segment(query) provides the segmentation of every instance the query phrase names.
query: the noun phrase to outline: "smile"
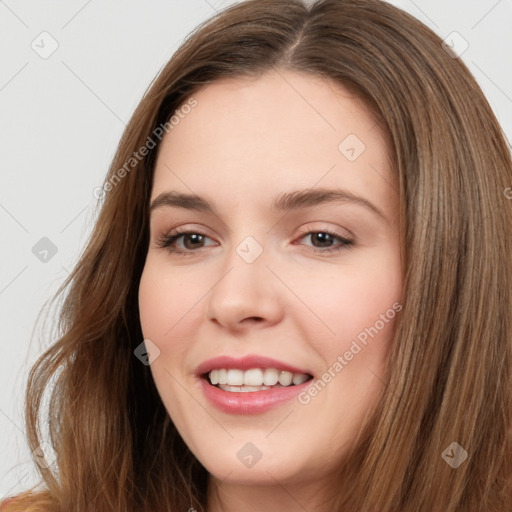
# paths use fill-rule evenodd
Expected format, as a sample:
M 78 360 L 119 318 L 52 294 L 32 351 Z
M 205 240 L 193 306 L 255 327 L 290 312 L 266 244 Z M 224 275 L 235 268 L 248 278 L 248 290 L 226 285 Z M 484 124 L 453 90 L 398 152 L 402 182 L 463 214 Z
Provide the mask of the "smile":
M 220 368 L 211 370 L 208 375 L 209 383 L 224 391 L 233 392 L 253 392 L 271 389 L 272 388 L 285 387 L 302 384 L 312 377 L 305 373 L 298 373 L 272 368 L 253 368 L 246 370 L 232 368 L 228 369 L 224 368 Z
M 205 398 L 215 407 L 223 412 L 231 414 L 251 414 L 262 413 L 279 405 L 292 400 L 309 385 L 313 378 L 312 373 L 308 370 L 299 368 L 284 362 L 258 355 L 248 355 L 241 358 L 233 358 L 229 356 L 220 356 L 202 363 L 196 370 L 196 374 L 200 381 Z

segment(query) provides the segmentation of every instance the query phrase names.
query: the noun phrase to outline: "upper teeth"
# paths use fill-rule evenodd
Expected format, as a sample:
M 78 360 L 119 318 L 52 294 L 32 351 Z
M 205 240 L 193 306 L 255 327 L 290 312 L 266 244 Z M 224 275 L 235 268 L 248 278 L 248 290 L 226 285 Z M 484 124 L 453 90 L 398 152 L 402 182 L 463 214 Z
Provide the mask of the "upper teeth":
M 261 369 L 260 367 L 247 370 L 235 369 L 214 369 L 209 372 L 209 376 L 210 380 L 213 385 L 219 384 L 223 385 L 225 384 L 235 386 L 235 385 L 262 386 L 272 386 L 278 383 L 283 386 L 288 386 L 292 384 L 298 385 L 308 380 L 309 375 L 301 373 L 294 373 L 287 371 L 283 371 L 272 368 Z

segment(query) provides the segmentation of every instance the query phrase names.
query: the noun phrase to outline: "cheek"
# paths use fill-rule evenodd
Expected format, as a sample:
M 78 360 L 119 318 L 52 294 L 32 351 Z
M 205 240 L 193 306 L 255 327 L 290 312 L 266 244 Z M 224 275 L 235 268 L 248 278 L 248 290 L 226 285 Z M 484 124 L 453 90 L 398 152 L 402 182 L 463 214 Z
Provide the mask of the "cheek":
M 164 340 L 178 329 L 178 322 L 193 309 L 194 305 L 198 303 L 203 293 L 198 276 L 179 269 L 166 269 L 164 265 L 160 265 L 149 256 L 142 274 L 139 287 L 139 306 L 141 326 L 145 338 L 159 340 Z
M 193 316 L 198 314 L 194 309 L 202 294 L 197 275 L 195 281 L 187 278 L 187 272 L 180 269 L 170 269 L 149 254 L 140 280 L 139 289 L 139 302 L 140 322 L 144 338 L 153 341 L 160 349 L 161 357 L 155 359 L 150 368 L 156 386 L 169 413 L 180 426 L 183 415 L 179 412 L 186 408 L 189 397 L 180 392 L 181 388 L 178 382 L 182 382 L 183 369 L 185 354 L 190 344 L 190 340 L 194 335 L 190 329 L 191 323 L 198 321 Z
M 390 336 L 393 323 L 397 313 L 396 308 L 401 299 L 401 281 L 398 267 L 383 265 L 363 265 L 335 269 L 324 274 L 317 272 L 313 275 L 304 273 L 295 280 L 295 293 L 303 302 L 295 301 L 298 309 L 306 307 L 304 325 L 308 330 L 307 337 L 326 358 L 331 358 L 348 349 L 353 339 L 359 339 L 364 345 L 364 341 L 376 337 L 376 330 L 381 341 Z

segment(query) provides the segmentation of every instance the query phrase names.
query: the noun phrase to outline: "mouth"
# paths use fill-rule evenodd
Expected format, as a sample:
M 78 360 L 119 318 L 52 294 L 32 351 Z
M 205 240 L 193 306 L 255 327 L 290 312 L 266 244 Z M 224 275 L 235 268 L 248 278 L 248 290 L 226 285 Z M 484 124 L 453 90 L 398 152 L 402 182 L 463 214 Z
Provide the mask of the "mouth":
M 202 388 L 205 398 L 214 406 L 225 413 L 234 414 L 252 414 L 263 413 L 282 404 L 288 403 L 309 386 L 314 377 L 311 370 L 303 368 L 278 360 L 259 355 L 246 355 L 240 358 L 235 358 L 228 356 L 219 356 L 203 362 L 196 370 L 196 375 L 202 384 Z
M 202 378 L 206 380 L 210 385 L 227 392 L 246 393 L 265 391 L 280 388 L 291 387 L 300 385 L 314 378 L 311 374 L 302 372 L 294 372 L 278 368 L 270 367 L 255 367 L 250 369 L 234 368 L 215 368 L 203 374 Z

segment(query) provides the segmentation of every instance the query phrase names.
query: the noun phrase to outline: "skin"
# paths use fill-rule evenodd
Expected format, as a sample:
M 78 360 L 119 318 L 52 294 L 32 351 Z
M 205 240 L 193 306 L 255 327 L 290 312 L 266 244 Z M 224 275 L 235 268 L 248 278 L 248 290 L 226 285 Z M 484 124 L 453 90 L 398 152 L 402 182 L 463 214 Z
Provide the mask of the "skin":
M 399 204 L 394 175 L 389 163 L 387 138 L 365 106 L 338 83 L 305 74 L 284 70 L 270 72 L 255 80 L 228 79 L 213 83 L 193 95 L 198 104 L 164 137 L 156 163 L 151 200 L 170 190 L 201 195 L 214 205 L 219 215 L 165 206 L 152 211 L 150 225 L 150 243 L 139 291 L 140 316 L 143 334 L 161 350 L 151 366 L 152 375 L 166 409 L 188 446 L 210 473 L 208 511 L 329 511 L 328 490 L 334 481 L 334 474 L 382 394 L 385 371 L 396 318 L 388 321 L 346 365 L 305 405 L 293 399 L 265 413 L 244 415 L 221 412 L 206 399 L 194 371 L 200 363 L 215 356 L 257 354 L 280 360 L 307 370 L 318 380 L 348 350 L 355 338 L 401 300 L 402 281 L 398 219 Z M 346 189 L 368 200 L 381 210 L 386 219 L 354 202 L 335 202 L 288 212 L 271 212 L 271 199 L 284 192 L 321 187 Z M 177 227 L 206 235 L 202 242 L 183 236 L 173 246 L 192 255 L 179 255 L 159 246 L 157 240 Z M 253 237 L 264 251 L 250 264 L 235 251 L 247 236 Z M 365 149 L 353 162 L 337 147 L 351 133 L 365 144 Z M 250 468 L 241 463 L 236 453 L 249 441 L 263 454 L 260 460 Z M 341 245 L 335 237 L 330 245 L 315 235 L 327 229 L 356 243 L 337 252 L 316 252 Z

